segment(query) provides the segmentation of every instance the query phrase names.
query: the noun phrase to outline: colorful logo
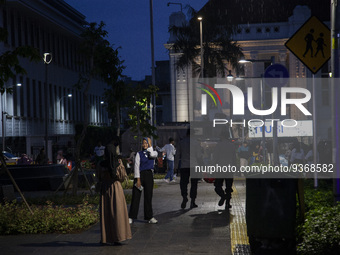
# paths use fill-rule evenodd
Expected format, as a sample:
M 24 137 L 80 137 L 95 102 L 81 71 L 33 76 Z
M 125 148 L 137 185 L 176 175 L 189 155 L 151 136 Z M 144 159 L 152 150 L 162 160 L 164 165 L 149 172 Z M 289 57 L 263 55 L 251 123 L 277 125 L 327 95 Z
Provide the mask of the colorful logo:
M 210 89 L 216 96 L 218 99 L 222 107 L 222 102 L 220 97 L 216 90 L 212 87 L 209 85 L 204 83 L 198 82 L 200 84 L 206 87 L 207 89 L 200 87 L 197 87 L 208 94 L 212 99 L 216 107 L 217 105 L 217 103 L 214 96 L 208 89 Z M 205 115 L 207 111 L 206 102 L 207 102 L 207 98 L 206 94 L 202 94 L 201 97 L 201 106 L 202 115 Z

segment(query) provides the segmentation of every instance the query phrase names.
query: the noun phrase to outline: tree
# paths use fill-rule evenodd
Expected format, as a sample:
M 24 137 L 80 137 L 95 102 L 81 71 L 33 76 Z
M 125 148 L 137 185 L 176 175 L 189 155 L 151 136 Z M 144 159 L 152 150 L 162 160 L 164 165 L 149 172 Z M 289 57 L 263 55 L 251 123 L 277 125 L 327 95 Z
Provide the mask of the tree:
M 155 132 L 157 128 L 153 126 L 150 122 L 151 119 L 149 106 L 151 98 L 155 94 L 157 98 L 157 90 L 158 90 L 157 86 L 149 85 L 146 89 L 141 86 L 139 86 L 133 90 L 133 94 L 130 98 L 132 99 L 131 104 L 132 107 L 129 108 L 129 117 L 130 119 L 129 124 L 133 132 L 137 133 L 137 137 L 135 137 L 139 143 L 141 140 L 141 135 L 146 136 L 151 136 L 156 139 L 158 138 Z
M 171 26 L 169 30 L 177 35 L 177 39 L 170 49 L 182 53 L 176 64 L 178 68 L 183 69 L 191 65 L 195 75 L 201 72 L 201 68 L 196 59 L 200 56 L 200 34 L 199 23 L 197 17 L 201 14 L 204 16 L 203 34 L 203 47 L 204 73 L 204 77 L 214 77 L 218 74 L 225 76 L 227 68 L 227 63 L 231 64 L 234 68 L 237 68 L 238 59 L 243 55 L 238 44 L 232 40 L 231 35 L 236 28 L 236 26 L 226 22 L 226 18 L 225 15 L 218 15 L 214 12 L 207 11 L 203 13 L 197 13 L 192 7 L 187 6 L 190 21 L 182 26 Z
M 108 60 L 104 66 L 103 72 L 106 74 L 104 80 L 107 83 L 108 87 L 105 91 L 104 96 L 105 94 L 105 100 L 107 103 L 107 109 L 110 115 L 115 116 L 115 121 L 117 129 L 117 137 L 121 136 L 120 135 L 120 125 L 121 127 L 120 118 L 120 109 L 126 101 L 126 88 L 125 83 L 121 80 L 122 76 L 122 72 L 125 67 L 121 64 L 124 62 L 120 60 L 118 56 L 118 49 L 120 48 L 115 49 L 107 47 L 106 50 L 105 55 Z
M 82 130 L 79 136 L 76 137 L 76 150 L 75 154 L 76 167 L 73 176 L 73 194 L 77 194 L 78 182 L 78 171 L 80 168 L 80 162 L 81 147 L 85 137 L 87 128 L 89 124 L 89 119 L 90 115 L 89 112 L 90 108 L 88 94 L 90 88 L 94 77 L 97 77 L 111 84 L 118 78 L 122 70 L 121 61 L 119 61 L 117 50 L 114 50 L 110 44 L 105 38 L 108 32 L 104 30 L 105 25 L 103 21 L 98 24 L 96 23 L 89 23 L 85 28 L 82 34 L 83 41 L 80 47 L 80 53 L 86 60 L 80 64 L 84 65 L 84 72 L 80 73 L 79 80 L 76 86 L 79 90 L 82 90 L 85 104 L 85 117 Z

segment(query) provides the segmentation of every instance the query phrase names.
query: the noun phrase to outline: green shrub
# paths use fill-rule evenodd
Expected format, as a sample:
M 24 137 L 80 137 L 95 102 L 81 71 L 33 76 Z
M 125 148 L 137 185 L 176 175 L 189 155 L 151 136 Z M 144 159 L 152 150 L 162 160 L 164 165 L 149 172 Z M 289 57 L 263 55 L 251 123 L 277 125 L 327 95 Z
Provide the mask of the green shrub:
M 154 174 L 154 179 L 164 179 L 166 174 L 164 173 L 162 174 Z
M 306 214 L 306 218 L 305 222 L 301 228 L 302 238 L 302 242 L 298 246 L 298 255 L 334 255 L 339 254 L 340 248 L 340 204 L 337 204 L 337 206 L 331 207 L 321 207 L 311 210 Z
M 0 235 L 19 234 L 53 233 L 70 233 L 79 231 L 87 228 L 99 220 L 99 216 L 97 206 L 92 205 L 84 200 L 83 203 L 72 207 L 56 206 L 51 202 L 47 202 L 46 206 L 39 206 L 35 205 L 30 207 L 34 214 L 32 215 L 24 204 L 10 203 L 0 204 Z
M 133 185 L 133 180 L 130 180 L 129 178 L 128 182 L 125 182 L 125 180 L 122 184 L 123 189 L 132 189 Z
M 332 190 L 322 190 L 316 189 L 318 190 L 312 189 L 305 189 L 305 209 L 308 213 L 309 210 L 313 210 L 322 207 L 331 207 L 333 204 L 333 199 L 334 199 Z
M 93 204 L 98 205 L 99 203 L 99 194 L 90 195 L 85 193 L 83 193 L 75 196 L 70 194 L 66 194 L 65 196 L 61 195 L 53 195 L 38 197 L 27 197 L 26 199 L 29 204 L 40 205 L 46 205 L 46 202 L 49 201 L 53 203 L 55 205 L 75 205 L 82 204 L 85 199 L 89 204 Z

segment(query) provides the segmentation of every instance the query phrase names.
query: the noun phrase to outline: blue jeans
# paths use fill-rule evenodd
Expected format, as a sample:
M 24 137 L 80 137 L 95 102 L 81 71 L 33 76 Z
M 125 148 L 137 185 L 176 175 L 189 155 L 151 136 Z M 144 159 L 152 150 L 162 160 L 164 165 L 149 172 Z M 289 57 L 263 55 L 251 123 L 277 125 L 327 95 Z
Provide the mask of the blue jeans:
M 168 160 L 167 161 L 168 165 L 168 169 L 167 174 L 165 177 L 165 179 L 171 178 L 170 179 L 171 182 L 173 180 L 174 168 L 174 161 Z

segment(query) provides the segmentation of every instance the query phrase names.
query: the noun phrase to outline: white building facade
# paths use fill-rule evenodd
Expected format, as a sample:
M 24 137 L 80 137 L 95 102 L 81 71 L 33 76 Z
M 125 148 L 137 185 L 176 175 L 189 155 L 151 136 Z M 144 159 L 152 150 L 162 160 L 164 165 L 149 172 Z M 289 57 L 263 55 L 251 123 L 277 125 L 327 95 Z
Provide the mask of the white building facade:
M 250 59 L 255 61 L 244 64 L 244 73 L 236 77 L 236 70 L 230 70 L 234 77 L 233 84 L 238 85 L 242 84 L 243 90 L 249 86 L 253 86 L 249 78 L 258 78 L 262 77 L 267 67 L 272 63 L 278 63 L 283 65 L 288 69 L 290 78 L 312 78 L 312 73 L 305 67 L 301 61 L 294 56 L 285 46 L 286 41 L 311 17 L 311 10 L 306 6 L 296 6 L 292 14 L 286 22 L 250 24 L 243 24 L 239 25 L 233 39 L 238 42 L 246 59 Z M 175 42 L 176 37 L 170 33 L 169 43 L 164 46 L 169 49 L 171 86 L 173 121 L 178 122 L 197 120 L 197 116 L 201 116 L 200 101 L 201 95 L 194 91 L 199 77 L 192 77 L 191 67 L 188 67 L 186 71 L 176 69 L 176 62 L 180 53 L 176 53 L 171 50 L 171 44 Z M 322 82 L 322 79 L 316 79 L 316 87 L 317 123 L 318 137 L 321 139 L 331 139 L 330 83 L 326 82 Z M 186 20 L 183 13 L 178 12 L 171 15 L 170 20 L 170 26 L 182 24 Z M 314 75 L 315 78 L 327 77 L 330 69 L 330 61 L 327 62 L 319 72 Z M 223 94 L 219 93 L 223 101 L 230 102 L 230 95 L 228 91 Z M 208 112 L 208 118 L 212 120 L 214 115 L 219 109 L 213 109 Z M 305 86 L 312 92 L 311 79 L 307 79 Z M 259 101 L 260 91 L 258 86 L 252 89 L 259 95 L 253 99 Z M 291 117 L 297 117 L 301 120 L 302 116 L 296 116 L 297 113 L 292 110 L 289 113 Z M 230 108 L 223 113 L 230 117 Z M 266 93 L 270 98 L 270 88 L 266 88 Z M 200 64 L 200 58 L 196 61 Z M 226 69 L 231 69 L 228 65 Z
M 82 58 L 77 52 L 81 39 L 80 35 L 84 24 L 86 24 L 85 17 L 62 0 L 29 0 L 23 1 L 7 0 L 5 5 L 0 5 L 0 25 L 8 31 L 8 39 L 0 44 L 0 51 L 2 55 L 5 51 L 13 50 L 19 46 L 29 45 L 38 49 L 42 58 L 40 63 L 29 62 L 26 58 L 20 61 L 21 66 L 27 71 L 27 75 L 19 75 L 5 83 L 5 88 L 13 88 L 13 93 L 4 93 L 1 97 L 2 124 L 1 129 L 2 136 L 5 141 L 5 150 L 12 149 L 24 144 L 28 155 L 36 155 L 38 148 L 44 147 L 45 139 L 45 110 L 48 109 L 48 133 L 49 141 L 48 156 L 52 160 L 52 146 L 74 145 L 75 126 L 82 123 L 85 118 L 84 113 L 85 106 L 82 92 L 74 87 L 78 80 L 81 66 L 77 64 Z M 101 103 L 103 101 L 104 83 L 98 80 L 94 80 L 89 92 L 90 108 L 90 125 L 104 126 L 109 124 L 107 112 Z M 52 61 L 47 67 L 47 77 L 46 73 L 46 66 L 43 61 L 43 53 L 51 53 Z M 49 95 L 46 94 L 46 77 L 48 85 Z M 48 105 L 44 102 L 47 96 Z M 67 96 L 72 93 L 72 97 Z

